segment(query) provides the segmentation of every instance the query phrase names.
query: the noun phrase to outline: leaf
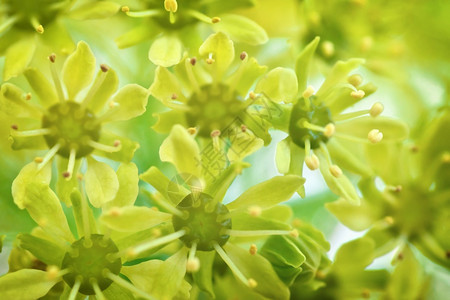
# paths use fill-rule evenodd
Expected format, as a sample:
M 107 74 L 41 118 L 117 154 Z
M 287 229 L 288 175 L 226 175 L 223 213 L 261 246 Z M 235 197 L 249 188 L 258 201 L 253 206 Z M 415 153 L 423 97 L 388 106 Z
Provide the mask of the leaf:
M 221 32 L 219 32 L 209 36 L 199 48 L 199 52 L 201 56 L 208 56 L 212 54 L 214 69 L 213 77 L 217 80 L 221 79 L 228 68 L 231 64 L 234 58 L 234 45 L 227 35 Z
M 87 171 L 85 175 L 85 180 L 86 192 L 90 201 L 93 206 L 98 208 L 103 206 L 106 203 L 114 199 L 119 189 L 119 184 L 116 173 L 114 171 L 111 167 L 104 163 L 97 161 L 89 156 L 87 159 L 88 163 L 88 167 Z
M 252 45 L 260 45 L 266 43 L 268 40 L 268 36 L 264 29 L 252 20 L 246 17 L 238 15 L 232 14 L 224 14 L 220 16 L 221 21 L 211 27 L 217 32 L 221 31 L 229 35 L 232 40 L 239 43 L 244 43 Z
M 129 206 L 120 208 L 116 207 L 111 209 L 100 217 L 100 219 L 105 225 L 114 230 L 121 232 L 136 232 L 141 231 L 171 220 L 172 215 L 167 213 L 162 212 L 146 207 Z
M 318 44 L 320 40 L 320 37 L 315 37 L 313 41 L 312 41 L 305 47 L 296 60 L 295 67 L 295 71 L 298 83 L 298 91 L 301 93 L 306 90 L 307 86 L 308 77 L 310 70 L 312 61 Z
M 262 93 L 266 95 L 269 99 L 276 102 L 280 102 L 291 103 L 296 99 L 298 88 L 297 78 L 294 71 L 285 68 L 277 67 L 266 74 L 258 83 L 255 90 L 258 93 Z
M 5 57 L 5 61 L 3 73 L 3 80 L 6 81 L 21 74 L 25 69 L 31 61 L 34 55 L 36 47 L 36 34 L 31 35 L 15 40 L 13 44 L 9 46 L 6 52 Z
M 18 271 L 6 274 L 0 277 L 0 289 L 2 292 L 2 298 L 6 299 L 10 299 L 33 300 L 42 297 L 48 293 L 48 291 L 58 282 L 48 279 L 48 275 L 45 271 L 30 269 L 23 269 Z
M 151 46 L 149 50 L 148 57 L 150 61 L 156 65 L 164 67 L 169 67 L 177 64 L 181 61 L 182 57 L 183 46 L 181 40 L 177 36 L 165 34 L 155 40 Z
M 84 41 L 80 41 L 77 45 L 76 49 L 67 59 L 64 64 L 62 72 L 62 78 L 67 90 L 69 100 L 75 100 L 78 93 L 89 85 L 92 81 L 95 73 L 96 65 L 96 61 L 94 56 L 91 50 L 88 45 Z
M 108 110 L 102 118 L 104 122 L 120 121 L 124 120 L 128 120 L 135 117 L 142 115 L 146 110 L 147 103 L 149 94 L 148 90 L 136 84 L 128 84 L 119 90 L 117 94 L 112 98 L 113 107 Z

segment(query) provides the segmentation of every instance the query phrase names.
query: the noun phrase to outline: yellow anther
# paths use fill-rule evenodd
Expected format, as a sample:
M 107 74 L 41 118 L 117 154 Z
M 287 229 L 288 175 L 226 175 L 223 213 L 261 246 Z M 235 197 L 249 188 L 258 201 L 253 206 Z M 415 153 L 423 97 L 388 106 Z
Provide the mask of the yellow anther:
M 40 25 L 36 27 L 36 32 L 40 33 L 38 34 L 43 34 L 44 32 L 44 27 L 41 25 Z
M 255 93 L 252 91 L 250 91 L 249 94 L 250 99 L 255 99 L 257 97 L 256 93 Z
M 42 163 L 43 162 L 43 158 L 41 157 L 35 157 L 34 160 L 35 163 Z
M 360 86 L 363 80 L 362 76 L 358 74 L 353 74 L 347 78 L 348 83 L 349 83 L 355 87 L 356 87 Z
M 249 214 L 254 217 L 256 217 L 260 216 L 262 212 L 262 208 L 260 206 L 254 205 L 255 206 L 250 206 L 248 209 Z
M 48 266 L 46 272 L 47 270 L 47 276 L 49 280 L 54 280 L 59 277 L 58 276 L 60 270 L 57 266 L 53 265 L 49 265 L 51 266 Z
M 121 215 L 122 214 L 120 208 L 118 207 L 112 207 L 109 211 L 108 213 L 110 216 L 117 217 Z
M 196 134 L 197 130 L 195 127 L 191 127 L 187 129 L 188 133 L 191 135 L 192 135 Z
M 207 64 L 211 64 L 214 63 L 215 60 L 212 58 L 207 58 L 206 61 Z
M 330 166 L 329 170 L 333 177 L 337 178 L 341 177 L 343 173 L 341 169 L 336 165 L 331 165 L 333 166 Z
M 256 280 L 252 279 L 254 278 L 249 278 L 248 281 L 248 286 L 251 288 L 256 288 L 258 284 L 257 284 Z
M 374 42 L 372 37 L 371 36 L 367 36 L 363 38 L 362 37 L 360 45 L 361 51 L 366 52 L 372 48 Z
M 164 6 L 166 11 L 175 13 L 177 11 L 178 7 L 177 1 L 175 0 L 165 0 L 164 2 Z
M 393 225 L 394 221 L 394 218 L 391 216 L 386 216 L 384 219 L 385 222 L 389 225 Z
M 299 235 L 299 233 L 297 229 L 294 229 L 290 231 L 289 235 L 292 237 L 297 238 Z
M 130 10 L 131 9 L 127 6 L 122 6 L 121 11 L 125 13 L 129 12 Z
M 302 225 L 302 221 L 301 220 L 296 218 L 296 220 L 295 218 L 292 222 L 292 226 L 296 227 L 300 227 Z
M 335 48 L 333 43 L 329 41 L 324 41 L 322 44 L 322 50 L 323 54 L 327 57 L 329 57 L 333 56 L 335 52 Z
M 151 231 L 152 235 L 152 236 L 156 237 L 160 237 L 162 234 L 161 230 L 159 228 L 155 228 Z
M 320 280 L 322 280 L 326 278 L 326 274 L 322 271 L 320 270 L 319 269 L 316 273 L 315 277 Z
M 25 93 L 24 99 L 26 100 L 30 100 L 32 98 L 32 94 L 31 93 L 27 93 L 26 95 Z
M 372 117 L 376 117 L 382 113 L 384 109 L 384 106 L 379 102 L 375 102 L 377 103 L 374 103 L 370 110 L 370 114 Z
M 368 134 L 368 140 L 372 143 L 379 143 L 383 138 L 383 133 L 379 131 L 381 130 L 376 129 L 372 129 Z
M 249 252 L 251 255 L 255 255 L 257 252 L 257 246 L 255 244 L 251 244 L 250 249 L 249 247 Z
M 319 168 L 320 164 L 318 157 L 314 154 L 312 154 L 312 155 L 305 158 L 305 162 L 307 166 L 310 170 L 315 170 Z
M 219 22 L 222 20 L 218 17 L 213 17 L 211 20 L 213 24 L 214 22 L 214 24 Z
M 219 137 L 221 133 L 221 131 L 216 129 L 217 130 L 213 130 L 211 133 L 211 136 L 212 138 Z
M 191 273 L 196 272 L 200 269 L 200 262 L 198 258 L 197 257 L 193 257 L 195 258 L 189 259 L 187 260 L 186 267 L 186 271 Z
M 365 96 L 365 92 L 362 90 L 358 90 L 356 91 L 352 91 L 350 95 L 354 98 L 357 99 L 361 99 Z
M 334 134 L 336 129 L 335 130 L 335 125 L 332 123 L 330 123 L 325 126 L 325 128 L 324 135 L 329 138 Z
M 312 96 L 315 92 L 314 88 L 312 86 L 308 86 L 305 91 L 304 90 L 302 94 L 303 98 L 308 98 Z

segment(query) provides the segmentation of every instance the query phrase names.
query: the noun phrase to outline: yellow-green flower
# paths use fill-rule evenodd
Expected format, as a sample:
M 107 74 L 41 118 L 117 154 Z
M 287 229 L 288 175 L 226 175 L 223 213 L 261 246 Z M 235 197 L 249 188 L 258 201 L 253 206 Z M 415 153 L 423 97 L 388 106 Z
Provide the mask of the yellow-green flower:
M 363 78 L 359 75 L 355 74 L 348 76 L 350 72 L 362 64 L 365 60 L 359 59 L 351 59 L 347 61 L 340 61 L 335 64 L 321 86 L 316 93 L 312 85 L 307 87 L 308 69 L 320 38 L 316 38 L 307 46 L 297 59 L 295 72 L 289 69 L 277 68 L 269 72 L 258 84 L 255 91 L 264 95 L 274 102 L 283 113 L 269 121 L 276 128 L 286 132 L 290 135 L 278 144 L 277 149 L 276 160 L 279 171 L 284 174 L 302 174 L 304 162 L 312 170 L 320 169 L 322 174 L 330 189 L 335 193 L 355 204 L 359 203 L 359 196 L 347 176 L 343 174 L 341 167 L 360 175 L 369 176 L 374 173 L 364 162 L 344 146 L 346 141 L 360 144 L 398 141 L 406 138 L 408 134 L 408 129 L 404 123 L 393 119 L 379 116 L 383 110 L 383 104 L 375 103 L 370 109 L 353 112 L 345 113 L 345 109 L 360 101 L 375 91 L 375 87 L 370 83 L 362 85 Z M 304 195 L 304 190 L 299 190 L 300 195 Z
M 117 180 L 111 167 L 94 159 L 92 155 L 98 155 L 118 161 L 129 162 L 132 158 L 138 144 L 126 138 L 118 136 L 106 129 L 107 123 L 131 119 L 145 112 L 149 90 L 135 84 L 127 85 L 117 91 L 118 78 L 115 72 L 106 65 L 97 66 L 95 58 L 87 44 L 81 41 L 74 52 L 65 61 L 61 77 L 55 65 L 56 55 L 49 56 L 53 85 L 38 69 L 30 68 L 25 71 L 25 76 L 34 92 L 28 94 L 14 84 L 4 83 L 1 88 L 0 108 L 5 112 L 15 117 L 17 122 L 12 125 L 10 140 L 12 148 L 16 150 L 25 149 L 49 149 L 43 157 L 36 157 L 34 162 L 24 167 L 13 185 L 13 195 L 17 204 L 21 206 L 21 190 L 29 179 L 48 166 L 55 156 L 58 158 L 57 192 L 66 203 L 73 187 L 77 185 L 76 175 L 80 169 L 83 157 L 87 162 L 87 192 L 94 206 L 98 207 L 98 203 L 114 196 L 118 186 Z M 39 99 L 40 106 L 30 100 L 35 97 Z M 105 193 L 96 193 L 99 188 L 105 189 Z M 94 80 L 97 67 L 98 73 Z
M 294 175 L 276 177 L 250 188 L 233 201 L 226 205 L 221 202 L 229 186 L 245 165 L 242 161 L 234 163 L 214 180 L 203 177 L 201 166 L 197 163 L 201 158 L 199 147 L 192 136 L 181 125 L 175 125 L 169 136 L 162 144 L 160 152 L 161 160 L 172 163 L 189 187 L 172 182 L 155 167 L 151 167 L 148 171 L 141 175 L 141 179 L 151 184 L 158 192 L 150 196 L 165 212 L 160 212 L 144 207 L 135 207 L 113 208 L 101 217 L 101 221 L 114 230 L 125 232 L 134 232 L 137 228 L 150 229 L 162 236 L 155 238 L 150 235 L 145 242 L 137 246 L 133 245 L 123 252 L 130 257 L 144 257 L 156 248 L 175 242 L 179 250 L 174 255 L 178 262 L 172 273 L 183 274 L 187 271 L 193 273 L 194 282 L 203 290 L 213 295 L 212 282 L 213 261 L 216 254 L 229 266 L 238 281 L 258 294 L 269 298 L 288 299 L 287 287 L 280 280 L 270 264 L 264 257 L 258 254 L 255 245 L 250 246 L 249 251 L 234 245 L 240 238 L 257 237 L 265 237 L 273 235 L 299 235 L 292 227 L 274 216 L 281 216 L 287 207 L 278 207 L 278 203 L 288 200 L 303 183 L 304 179 Z M 155 277 L 152 286 L 148 281 L 142 280 L 142 274 L 148 274 L 156 271 L 160 263 L 151 260 L 135 266 L 124 267 L 124 273 L 136 286 L 161 299 L 173 297 L 177 289 L 167 288 L 166 283 L 175 287 L 173 282 L 169 283 L 164 282 L 166 275 L 159 271 L 159 277 Z
M 124 5 L 121 10 L 131 17 L 138 18 L 146 18 L 145 22 L 115 40 L 120 48 L 128 47 L 149 39 L 154 39 L 150 48 L 148 57 L 154 64 L 166 67 L 178 64 L 181 60 L 185 51 L 191 52 L 199 46 L 200 30 L 198 26 L 201 22 L 211 25 L 213 30 L 225 32 L 231 36 L 234 41 L 255 45 L 265 43 L 268 39 L 267 35 L 261 27 L 251 20 L 245 17 L 233 14 L 224 13 L 236 8 L 253 5 L 253 1 L 240 1 L 235 0 L 229 1 L 221 1 L 217 0 L 211 1 L 184 0 L 180 1 L 172 0 L 141 0 L 143 10 L 135 9 Z M 207 17 L 209 13 L 215 14 L 214 17 Z
M 5 55 L 5 65 L 3 75 L 5 81 L 13 77 L 20 75 L 33 59 L 36 51 L 42 51 L 42 45 L 47 46 L 58 54 L 68 54 L 72 52 L 75 46 L 69 33 L 62 21 L 62 19 L 66 17 L 78 20 L 104 18 L 114 15 L 119 9 L 119 5 L 109 1 L 88 1 L 66 0 L 0 0 L 1 9 L 0 16 L 0 55 Z

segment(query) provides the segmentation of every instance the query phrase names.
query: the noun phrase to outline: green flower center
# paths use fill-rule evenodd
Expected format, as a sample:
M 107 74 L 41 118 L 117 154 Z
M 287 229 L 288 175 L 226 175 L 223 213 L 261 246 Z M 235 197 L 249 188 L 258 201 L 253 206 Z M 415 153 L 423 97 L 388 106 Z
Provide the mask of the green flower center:
M 302 97 L 293 107 L 289 127 L 289 133 L 294 143 L 300 147 L 305 148 L 305 142 L 308 138 L 311 144 L 311 149 L 315 149 L 319 147 L 321 142 L 327 143 L 328 139 L 323 132 L 312 130 L 303 126 L 301 123 L 305 121 L 311 124 L 323 127 L 332 122 L 330 110 L 326 107 L 321 105 L 317 106 L 314 103 L 312 96 L 309 107 L 305 104 Z
M 6 13 L 11 17 L 18 17 L 18 19 L 15 23 L 16 26 L 23 29 L 32 30 L 32 25 L 33 19 L 40 24 L 44 26 L 54 21 L 60 12 L 68 6 L 64 4 L 65 0 L 2 0 L 0 4 L 5 5 L 6 9 Z
M 206 194 L 202 193 L 195 194 L 191 193 L 180 202 L 177 207 L 181 212 L 186 212 L 187 218 L 182 218 L 174 215 L 172 220 L 175 231 L 186 230 L 186 234 L 180 238 L 187 247 L 192 247 L 193 243 L 197 243 L 197 249 L 203 251 L 209 251 L 214 250 L 214 243 L 217 242 L 221 247 L 227 242 L 230 236 L 225 232 L 230 229 L 232 224 L 228 209 L 221 203 L 215 203 L 212 197 Z
M 117 276 L 120 272 L 122 264 L 120 258 L 111 261 L 108 257 L 118 253 L 118 249 L 114 242 L 110 239 L 98 234 L 94 234 L 90 236 L 91 244 L 86 246 L 87 242 L 84 237 L 72 244 L 70 251 L 65 254 L 62 264 L 61 269 L 68 269 L 70 272 L 63 276 L 64 281 L 72 288 L 77 280 L 82 281 L 79 290 L 82 294 L 89 295 L 95 294 L 92 282 L 96 281 L 100 289 L 104 290 L 109 287 L 112 281 L 105 277 L 105 271 L 109 271 Z
M 188 26 L 199 23 L 199 20 L 195 18 L 192 15 L 184 13 L 188 10 L 200 11 L 195 4 L 197 4 L 198 0 L 190 1 L 178 1 L 178 9 L 175 15 L 175 22 L 171 23 L 170 21 L 169 14 L 164 8 L 162 0 L 158 0 L 156 1 L 147 1 L 150 2 L 147 6 L 149 10 L 161 9 L 161 13 L 153 17 L 153 18 L 159 26 L 169 31 L 173 30 L 174 31 L 183 29 Z
M 91 140 L 95 142 L 99 140 L 101 127 L 94 114 L 77 103 L 72 101 L 56 104 L 50 107 L 42 119 L 42 127 L 50 129 L 51 133 L 44 136 L 47 144 L 51 148 L 59 143 L 60 147 L 57 153 L 64 157 L 69 158 L 71 149 L 75 149 L 77 158 L 86 156 L 95 149 L 88 145 Z
M 211 132 L 215 130 L 223 130 L 233 123 L 238 116 L 244 109 L 244 103 L 237 94 L 236 92 L 229 92 L 229 88 L 227 85 L 220 84 L 216 85 L 208 85 L 202 86 L 199 93 L 194 93 L 188 101 L 189 110 L 186 116 L 187 122 L 190 127 L 198 127 L 200 136 L 205 137 L 210 137 Z

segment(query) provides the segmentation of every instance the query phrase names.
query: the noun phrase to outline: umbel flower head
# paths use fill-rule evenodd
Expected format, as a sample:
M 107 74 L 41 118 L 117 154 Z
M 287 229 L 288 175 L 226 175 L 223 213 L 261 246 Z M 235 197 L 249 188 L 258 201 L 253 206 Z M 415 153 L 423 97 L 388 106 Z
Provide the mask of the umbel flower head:
M 20 75 L 28 65 L 33 58 L 36 51 L 39 51 L 41 44 L 47 45 L 52 49 L 59 54 L 68 54 L 73 51 L 75 46 L 65 26 L 61 21 L 62 18 L 67 17 L 72 19 L 81 20 L 104 18 L 111 16 L 119 10 L 119 5 L 109 1 L 95 1 L 59 0 L 1 0 L 0 5 L 2 8 L 0 12 L 0 55 L 6 55 L 3 79 L 8 80 L 12 77 Z
M 155 79 L 150 88 L 151 94 L 172 110 L 158 114 L 159 119 L 154 128 L 157 132 L 169 132 L 174 124 L 181 124 L 196 133 L 198 137 L 210 139 L 217 145 L 222 138 L 233 140 L 239 135 L 245 135 L 249 139 L 261 138 L 267 143 L 271 140 L 268 132 L 269 124 L 255 110 L 250 114 L 247 109 L 256 103 L 256 95 L 250 90 L 260 76 L 266 71 L 266 67 L 260 66 L 255 59 L 250 57 L 243 51 L 239 56 L 239 64 L 236 70 L 230 74 L 229 70 L 235 56 L 234 45 L 227 35 L 219 32 L 208 37 L 198 50 L 202 59 L 190 58 L 184 58 L 179 64 L 174 67 L 174 73 L 163 67 L 157 67 Z
M 341 166 L 357 174 L 368 176 L 374 173 L 361 160 L 344 146 L 345 141 L 356 142 L 360 144 L 398 141 L 406 138 L 408 134 L 408 129 L 404 123 L 393 119 L 379 116 L 383 110 L 382 103 L 376 103 L 369 109 L 355 112 L 343 113 L 344 110 L 376 91 L 372 84 L 362 84 L 362 77 L 356 74 L 348 76 L 350 72 L 365 61 L 360 59 L 351 59 L 345 62 L 340 61 L 335 64 L 316 93 L 311 85 L 307 87 L 307 81 L 309 66 L 320 38 L 316 38 L 307 46 L 297 59 L 295 73 L 287 69 L 277 68 L 269 72 L 256 87 L 256 93 L 262 93 L 275 102 L 283 102 L 286 104 L 277 104 L 283 112 L 280 117 L 270 120 L 275 127 L 286 132 L 290 135 L 278 144 L 277 149 L 276 160 L 279 171 L 284 174 L 301 174 L 303 169 L 303 161 L 310 170 L 319 169 L 331 190 L 354 204 L 359 203 L 359 198 L 352 184 L 343 172 Z M 304 195 L 304 191 L 300 189 L 299 194 Z
M 363 196 L 361 207 L 350 207 L 343 199 L 327 204 L 327 208 L 345 225 L 354 230 L 370 230 L 365 234 L 376 242 L 376 250 L 377 256 L 383 255 L 398 246 L 403 247 L 407 242 L 413 245 L 425 256 L 434 262 L 450 270 L 450 218 L 450 187 L 448 175 L 450 171 L 450 145 L 448 139 L 441 139 L 447 133 L 450 127 L 450 115 L 447 111 L 429 124 L 415 145 L 397 144 L 374 145 L 368 149 L 368 160 L 386 186 L 382 192 L 375 183 L 375 178 L 368 178 L 360 182 L 359 186 Z
M 73 188 L 71 195 L 72 212 L 75 220 L 75 228 L 70 228 L 59 199 L 46 183 L 37 178 L 28 182 L 24 192 L 24 200 L 23 204 L 33 219 L 40 226 L 30 234 L 22 234 L 18 236 L 20 248 L 30 251 L 46 267 L 46 270 L 24 268 L 0 277 L 0 289 L 5 299 L 37 299 L 46 295 L 52 287 L 63 281 L 64 289 L 60 295 L 61 299 L 68 299 L 72 300 L 89 295 L 94 295 L 99 299 L 110 299 L 119 295 L 129 298 L 133 298 L 132 294 L 145 299 L 155 299 L 147 293 L 137 288 L 128 281 L 119 276 L 122 272 L 124 259 L 120 254 L 124 245 L 120 238 L 113 237 L 110 231 L 105 229 L 95 220 L 91 209 L 84 194 Z M 127 206 L 132 208 L 138 192 L 138 176 L 137 167 L 132 163 L 120 165 L 118 172 L 120 179 L 120 196 L 109 203 L 103 203 L 102 207 L 107 208 L 109 204 L 118 207 Z
M 219 0 L 208 1 L 186 0 L 179 1 L 173 0 L 141 0 L 143 10 L 136 10 L 127 6 L 122 6 L 122 11 L 132 18 L 146 18 L 146 22 L 117 38 L 116 42 L 120 48 L 132 46 L 148 39 L 154 39 L 148 53 L 148 57 L 154 64 L 166 67 L 178 64 L 181 60 L 185 51 L 191 49 L 197 49 L 200 35 L 198 24 L 203 23 L 211 25 L 213 30 L 225 32 L 231 36 L 234 41 L 255 45 L 262 44 L 268 40 L 267 35 L 263 29 L 253 21 L 245 17 L 233 14 L 223 14 L 233 9 L 253 5 L 252 1 L 233 0 L 224 2 Z M 220 15 L 212 17 L 204 15 L 212 12 Z
M 140 228 L 152 230 L 158 237 L 149 235 L 146 241 L 137 246 L 132 246 L 123 252 L 132 258 L 145 257 L 151 250 L 175 242 L 179 249 L 169 260 L 178 260 L 177 265 L 172 270 L 172 275 L 159 273 L 152 285 L 142 279 L 141 274 L 147 274 L 155 271 L 163 263 L 152 260 L 137 265 L 123 268 L 126 276 L 139 288 L 161 299 L 172 298 L 186 271 L 193 273 L 194 283 L 203 290 L 213 295 L 211 275 L 212 271 L 214 258 L 216 254 L 227 264 L 235 276 L 237 281 L 261 295 L 269 298 L 288 299 L 288 288 L 282 283 L 268 261 L 258 253 L 254 244 L 247 251 L 235 245 L 237 238 L 248 237 L 265 237 L 273 235 L 299 235 L 290 225 L 272 217 L 278 209 L 277 204 L 289 199 L 304 182 L 303 178 L 293 175 L 275 177 L 249 189 L 229 204 L 223 204 L 222 200 L 230 184 L 246 164 L 238 162 L 231 165 L 215 180 L 203 179 L 201 168 L 197 162 L 201 159 L 198 145 L 190 134 L 181 125 L 176 125 L 162 145 L 160 151 L 161 160 L 170 162 L 176 167 L 177 171 L 190 188 L 171 181 L 156 168 L 152 167 L 140 177 L 151 185 L 158 191 L 150 197 L 166 212 L 161 212 L 144 207 L 134 207 L 114 208 L 101 217 L 101 221 L 112 229 L 124 232 L 133 232 L 137 225 L 129 220 L 141 220 Z M 173 282 L 163 282 L 169 275 Z
M 97 67 L 95 57 L 86 43 L 80 41 L 76 50 L 65 61 L 61 77 L 58 73 L 55 63 L 57 58 L 53 54 L 49 57 L 49 61 L 53 82 L 53 86 L 39 70 L 30 68 L 25 71 L 25 76 L 35 93 L 27 93 L 15 85 L 8 83 L 3 84 L 1 88 L 0 108 L 6 113 L 15 116 L 17 122 L 12 125 L 10 140 L 14 149 L 48 149 L 44 157 L 36 157 L 34 162 L 24 167 L 13 185 L 13 193 L 16 203 L 20 203 L 21 190 L 27 181 L 48 165 L 56 155 L 58 159 L 58 192 L 63 200 L 67 202 L 72 188 L 77 185 L 76 175 L 80 168 L 82 159 L 86 158 L 88 165 L 86 176 L 90 178 L 87 189 L 94 206 L 98 207 L 98 197 L 93 195 L 99 186 L 105 183 L 112 191 L 117 190 L 117 180 L 111 167 L 94 159 L 92 155 L 99 155 L 118 161 L 126 162 L 130 161 L 139 144 L 118 136 L 104 129 L 103 125 L 111 122 L 131 119 L 145 112 L 148 96 L 148 90 L 136 84 L 128 84 L 116 92 L 118 85 L 118 78 L 115 72 L 106 65 L 100 65 L 95 81 L 94 77 Z M 40 105 L 35 104 L 32 98 L 39 98 Z M 113 197 L 113 193 L 107 193 L 102 196 Z M 84 91 L 90 85 L 89 89 Z

